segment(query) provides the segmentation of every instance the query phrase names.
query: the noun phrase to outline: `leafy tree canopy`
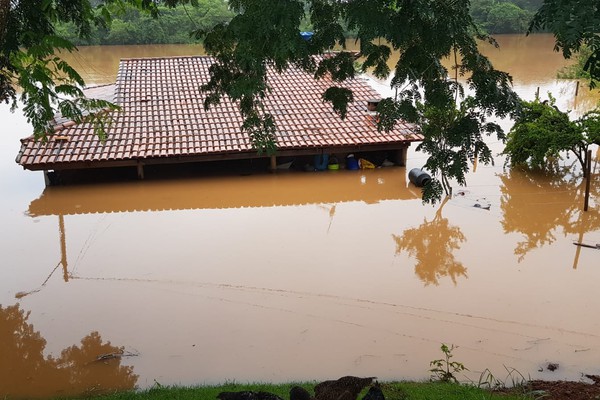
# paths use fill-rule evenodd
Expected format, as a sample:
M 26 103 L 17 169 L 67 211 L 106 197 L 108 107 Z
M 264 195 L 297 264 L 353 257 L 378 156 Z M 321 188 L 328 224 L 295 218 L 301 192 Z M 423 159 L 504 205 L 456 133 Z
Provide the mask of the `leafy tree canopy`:
M 323 57 L 328 50 L 345 44 L 344 30 L 355 31 L 364 62 L 361 69 L 372 71 L 377 77 L 386 78 L 392 73 L 391 85 L 398 95 L 385 101 L 380 111 L 380 129 L 390 129 L 400 118 L 420 124 L 425 140 L 422 148 L 438 158 L 426 165 L 442 177 L 442 184 L 436 181 L 424 191 L 427 199 L 436 201 L 452 179 L 463 184 L 469 161 L 491 162 L 490 153 L 479 132 L 502 134 L 498 126 L 484 122 L 489 115 L 506 116 L 519 106 L 518 98 L 511 88 L 511 76 L 493 68 L 488 59 L 478 51 L 477 39 L 495 43 L 491 38 L 479 32 L 469 13 L 469 0 L 230 0 L 228 4 L 235 17 L 208 30 L 196 29 L 195 37 L 204 39 L 205 49 L 218 60 L 211 68 L 211 80 L 201 88 L 206 94 L 205 108 L 217 103 L 226 95 L 238 102 L 245 121 L 244 126 L 258 152 L 275 152 L 276 121 L 263 108 L 263 99 L 268 94 L 267 67 L 280 71 L 293 64 L 315 75 L 316 80 L 328 74 L 335 84 L 323 93 L 323 98 L 343 118 L 353 94 L 339 83 L 356 75 L 353 54 L 344 51 Z M 74 50 L 72 43 L 56 35 L 55 24 L 59 22 L 73 22 L 81 36 L 87 36 L 94 24 L 106 24 L 115 10 L 122 9 L 128 1 L 155 15 L 159 13 L 159 6 L 151 0 L 106 0 L 94 5 L 88 0 L 0 0 L 1 25 L 0 30 L 1 59 L 0 99 L 16 103 L 16 84 L 22 88 L 21 99 L 25 105 L 24 112 L 34 127 L 35 137 L 44 138 L 55 109 L 75 120 L 91 119 L 102 134 L 102 112 L 86 115 L 85 111 L 110 107 L 109 103 L 84 99 L 81 89 L 83 82 L 75 70 L 54 55 L 57 50 Z M 308 19 L 315 33 L 310 40 L 303 40 L 298 32 Z M 197 5 L 196 0 L 165 0 L 163 4 L 168 7 L 190 2 Z M 400 57 L 391 70 L 388 63 L 392 50 L 399 51 Z M 455 62 L 450 72 L 440 61 L 448 56 Z
M 581 118 L 576 122 L 582 130 L 586 143 L 591 144 L 595 144 L 600 146 L 600 111 L 598 108 L 587 113 Z
M 509 133 L 507 142 L 503 153 L 507 156 L 507 163 L 514 165 L 526 165 L 536 168 L 544 168 L 552 164 L 555 159 L 559 158 L 562 152 L 569 152 L 575 155 L 584 169 L 584 156 L 590 144 L 600 143 L 600 112 L 596 110 L 587 113 L 577 120 L 571 121 L 567 113 L 560 110 L 555 106 L 555 99 L 550 96 L 550 100 L 541 102 L 538 97 L 533 102 L 523 101 L 521 111 Z
M 50 122 L 57 110 L 65 117 L 78 121 L 86 121 L 94 125 L 98 133 L 102 136 L 109 114 L 97 111 L 116 108 L 112 103 L 85 98 L 81 89 L 84 83 L 78 72 L 56 55 L 60 51 L 72 51 L 76 48 L 70 41 L 58 35 L 55 27 L 59 22 L 73 24 L 78 36 L 87 37 L 95 25 L 105 26 L 110 22 L 112 13 L 125 7 L 126 2 L 131 3 L 153 15 L 158 15 L 158 5 L 151 0 L 109 0 L 93 3 L 89 0 L 0 0 L 0 101 L 12 104 L 14 110 L 18 97 L 24 105 L 23 112 L 33 127 L 35 137 L 45 139 L 50 128 Z M 184 3 L 196 0 L 166 0 L 164 5 L 173 6 L 178 2 Z
M 510 75 L 495 69 L 477 47 L 477 39 L 495 43 L 491 38 L 479 32 L 469 13 L 469 0 L 447 0 L 441 1 L 419 0 L 404 2 L 384 0 L 351 0 L 343 1 L 321 0 L 231 0 L 230 5 L 237 14 L 229 24 L 221 24 L 209 31 L 195 32 L 204 39 L 205 49 L 219 61 L 211 67 L 211 80 L 202 88 L 207 94 L 205 108 L 217 103 L 225 95 L 239 101 L 241 111 L 246 119 L 246 127 L 258 151 L 274 151 L 274 117 L 264 111 L 262 102 L 269 90 L 266 72 L 269 65 L 280 71 L 290 65 L 299 66 L 319 78 L 328 73 L 336 83 L 355 76 L 353 55 L 344 51 L 326 57 L 314 58 L 337 46 L 344 48 L 344 27 L 355 32 L 363 59 L 362 71 L 370 71 L 380 78 L 386 78 L 392 73 L 391 86 L 398 94 L 380 103 L 380 129 L 391 129 L 400 118 L 419 124 L 426 138 L 422 149 L 439 156 L 437 160 L 427 165 L 442 176 L 442 184 L 452 178 L 463 184 L 468 163 L 476 158 L 483 162 L 491 161 L 489 149 L 481 139 L 481 132 L 501 133 L 499 127 L 484 123 L 488 115 L 507 116 L 519 106 L 518 98 L 511 88 Z M 353 94 L 337 84 L 325 91 L 324 97 L 343 118 Z M 299 25 L 307 14 L 315 33 L 309 41 L 303 40 L 299 34 Z M 436 201 L 441 195 L 443 185 L 434 180 L 433 185 L 425 190 L 426 199 Z M 388 63 L 392 50 L 400 51 L 399 59 L 391 71 Z M 455 61 L 451 72 L 443 66 L 441 60 L 447 57 Z M 466 89 L 459 82 L 459 76 L 466 80 Z M 452 166 L 446 169 L 448 160 Z
M 160 18 L 153 18 L 151 14 L 140 9 L 135 5 L 127 4 L 112 15 L 112 20 L 110 26 L 98 25 L 92 26 L 90 37 L 80 37 L 74 23 L 57 23 L 57 33 L 77 45 L 95 45 L 160 44 L 189 43 L 198 42 L 190 36 L 190 32 L 201 28 L 207 29 L 220 22 L 227 22 L 233 17 L 233 13 L 228 9 L 227 3 L 222 0 L 197 0 L 197 6 L 182 4 L 170 8 L 160 4 L 156 7 Z
M 564 57 L 568 59 L 575 53 L 580 51 L 584 45 L 590 49 L 590 55 L 585 59 L 584 70 L 590 74 L 591 82 L 590 87 L 594 88 L 600 78 L 600 35 L 600 3 L 596 0 L 545 0 L 535 15 L 530 25 L 529 32 L 543 29 L 551 31 L 556 38 L 555 51 L 562 51 Z
M 478 25 L 488 33 L 521 33 L 526 32 L 534 12 L 524 5 L 520 5 L 515 2 L 491 0 L 474 0 L 472 4 L 471 14 Z
M 531 17 L 530 13 L 511 3 L 497 3 L 489 10 L 487 25 L 489 33 L 517 33 L 524 32 L 526 29 Z

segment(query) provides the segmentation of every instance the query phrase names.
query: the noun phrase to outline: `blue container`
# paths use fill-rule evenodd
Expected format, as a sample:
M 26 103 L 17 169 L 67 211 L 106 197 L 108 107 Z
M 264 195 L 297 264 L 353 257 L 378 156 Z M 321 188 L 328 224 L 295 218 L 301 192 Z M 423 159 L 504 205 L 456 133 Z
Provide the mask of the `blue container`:
M 312 33 L 314 32 L 300 32 L 300 36 L 301 36 L 303 40 L 307 41 L 311 39 L 314 34 Z
M 315 155 L 314 158 L 314 166 L 316 170 L 321 171 L 322 171 L 326 170 L 329 163 L 329 155 L 327 154 L 322 154 L 320 155 Z
M 351 170 L 358 170 L 359 168 L 358 160 L 356 158 L 352 157 L 348 157 L 346 160 L 346 169 Z

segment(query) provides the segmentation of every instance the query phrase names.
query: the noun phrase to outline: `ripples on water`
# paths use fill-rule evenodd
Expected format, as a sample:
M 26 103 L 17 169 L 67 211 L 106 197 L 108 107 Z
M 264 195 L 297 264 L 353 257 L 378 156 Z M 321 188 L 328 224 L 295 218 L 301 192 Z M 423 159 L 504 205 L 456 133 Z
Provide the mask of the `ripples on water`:
M 600 251 L 573 246 L 573 240 L 600 244 L 599 181 L 592 183 L 592 211 L 583 214 L 583 183 L 577 172 L 561 171 L 549 176 L 502 168 L 502 160 L 471 173 L 464 194 L 435 207 L 421 205 L 418 190 L 406 182 L 406 170 L 423 165 L 424 155 L 411 152 L 407 168 L 315 173 L 212 177 L 189 176 L 184 179 L 133 181 L 44 188 L 41 174 L 23 171 L 14 162 L 19 138 L 30 134 L 26 122 L 2 106 L 0 113 L 8 129 L 0 138 L 1 231 L 0 336 L 1 364 L 0 394 L 49 396 L 113 388 L 148 387 L 155 383 L 184 384 L 247 381 L 317 380 L 351 374 L 391 379 L 426 378 L 430 360 L 438 358 L 440 342 L 458 344 L 454 357 L 470 368 L 474 379 L 485 367 L 502 376 L 506 365 L 534 378 L 579 378 L 581 372 L 597 374 L 600 349 L 597 284 L 600 280 Z M 572 82 L 554 80 L 554 70 L 565 62 L 551 50 L 551 37 L 499 37 L 502 51 L 488 49 L 497 67 L 512 72 L 518 92 L 527 97 L 550 90 L 558 97 L 559 105 L 580 112 L 594 102 L 587 92 L 575 101 Z M 186 46 L 83 48 L 73 64 L 85 70 L 91 83 L 101 83 L 114 78 L 119 57 L 193 54 L 199 49 Z M 550 361 L 561 365 L 555 373 L 537 371 Z M 488 211 L 472 205 L 483 198 L 492 205 Z M 502 144 L 490 144 L 499 153 Z M 593 162 L 597 174 L 599 153 Z

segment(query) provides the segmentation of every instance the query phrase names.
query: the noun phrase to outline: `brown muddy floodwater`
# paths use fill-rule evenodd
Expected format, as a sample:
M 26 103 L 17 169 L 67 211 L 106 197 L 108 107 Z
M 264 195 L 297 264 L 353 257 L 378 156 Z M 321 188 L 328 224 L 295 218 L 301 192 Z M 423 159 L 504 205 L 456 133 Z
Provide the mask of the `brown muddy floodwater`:
M 573 241 L 600 244 L 600 177 L 593 182 L 590 212 L 582 212 L 584 184 L 577 170 L 546 176 L 502 168 L 503 160 L 498 157 L 495 166 L 480 166 L 468 176 L 468 188 L 439 207 L 422 206 L 418 190 L 407 183 L 407 171 L 423 164 L 425 156 L 411 151 L 408 167 L 359 171 L 214 177 L 207 176 L 44 188 L 42 174 L 23 171 L 14 162 L 20 139 L 31 131 L 22 117 L 2 104 L 0 112 L 4 128 L 0 140 L 0 212 L 2 227 L 0 234 L 0 397 L 43 397 L 165 384 L 192 384 L 257 381 L 322 380 L 350 374 L 392 379 L 427 379 L 430 360 L 440 357 L 440 343 L 456 344 L 455 359 L 471 369 L 466 377 L 476 380 L 484 368 L 503 378 L 510 367 L 531 378 L 580 379 L 581 373 L 600 374 L 600 295 L 600 251 L 573 246 Z M 500 36 L 501 50 L 486 49 L 495 63 L 513 74 L 518 92 L 527 97 L 553 90 L 560 106 L 581 113 L 595 102 L 587 91 L 574 100 L 574 82 L 554 80 L 555 70 L 564 64 L 548 36 Z M 199 53 L 200 49 L 188 46 L 83 47 L 73 62 L 93 84 L 113 81 L 119 58 Z M 489 212 L 471 205 L 484 196 L 491 205 Z M 559 363 L 559 370 L 548 372 L 547 363 Z M 598 175 L 598 152 L 592 163 Z M 502 145 L 491 141 L 498 152 Z

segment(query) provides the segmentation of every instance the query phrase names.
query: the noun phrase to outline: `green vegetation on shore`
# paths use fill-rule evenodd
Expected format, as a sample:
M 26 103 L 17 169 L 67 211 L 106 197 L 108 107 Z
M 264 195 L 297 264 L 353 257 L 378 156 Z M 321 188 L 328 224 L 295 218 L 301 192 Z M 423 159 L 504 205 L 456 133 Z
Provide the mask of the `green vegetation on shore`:
M 471 14 L 475 23 L 478 27 L 491 34 L 520 33 L 525 33 L 536 11 L 542 4 L 542 0 L 508 0 L 504 1 L 492 0 L 471 0 Z
M 575 62 L 561 69 L 557 73 L 557 78 L 562 79 L 581 79 L 585 82 L 592 88 L 597 86 L 600 82 L 592 77 L 589 71 L 585 69 L 586 65 L 592 54 L 592 50 L 588 45 L 583 45 L 580 50 L 574 57 Z
M 77 45 L 120 45 L 143 44 L 181 44 L 198 42 L 189 33 L 201 29 L 209 29 L 219 23 L 230 21 L 234 14 L 228 8 L 227 3 L 221 0 L 199 0 L 197 6 L 183 4 L 173 8 L 162 5 L 157 6 L 160 18 L 153 18 L 149 12 L 145 12 L 127 2 L 116 12 L 108 26 L 94 25 L 88 38 L 81 37 L 75 24 L 71 22 L 57 23 L 57 33 Z M 471 14 L 476 25 L 481 29 L 491 34 L 514 33 L 525 33 L 536 10 L 541 4 L 541 0 L 473 0 Z M 309 21 L 304 20 L 302 30 L 313 30 Z M 349 37 L 357 36 L 355 30 L 345 29 L 345 35 Z
M 71 22 L 57 24 L 57 34 L 77 45 L 121 45 L 144 44 L 182 44 L 198 42 L 189 34 L 199 29 L 208 29 L 217 24 L 229 21 L 234 15 L 228 8 L 226 3 L 221 0 L 199 0 L 197 6 L 183 4 L 175 7 L 169 7 L 162 5 L 157 6 L 159 18 L 154 18 L 151 13 L 127 3 L 123 4 L 122 8 L 116 10 L 110 24 L 106 26 L 101 25 L 93 25 L 89 37 L 83 37 L 78 34 L 78 30 L 75 24 Z
M 221 391 L 266 391 L 277 395 L 285 399 L 289 399 L 289 392 L 292 386 L 297 385 L 303 387 L 311 393 L 315 383 L 256 384 L 243 384 L 229 383 L 224 385 L 214 386 L 176 387 L 164 387 L 156 384 L 152 389 L 141 391 L 131 391 L 93 397 L 99 400 L 165 400 L 169 399 L 187 400 L 214 400 Z M 525 393 L 520 393 L 516 390 L 512 393 L 500 392 L 500 393 L 478 388 L 473 386 L 439 382 L 388 382 L 380 385 L 387 400 L 489 400 L 497 399 L 508 400 L 521 400 L 533 398 Z M 361 398 L 365 394 L 366 390 L 358 397 Z M 81 396 L 80 398 L 89 398 L 89 396 Z

